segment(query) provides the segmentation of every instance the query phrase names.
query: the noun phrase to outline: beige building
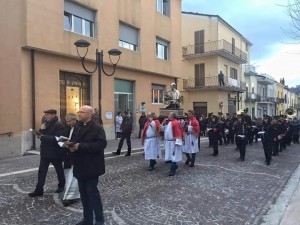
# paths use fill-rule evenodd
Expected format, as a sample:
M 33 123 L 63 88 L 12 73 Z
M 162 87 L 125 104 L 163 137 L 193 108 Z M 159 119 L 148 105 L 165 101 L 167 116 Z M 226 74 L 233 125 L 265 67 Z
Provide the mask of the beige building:
M 182 87 L 183 103 L 184 108 L 194 109 L 197 114 L 206 114 L 212 112 L 215 114 L 219 112 L 228 113 L 233 113 L 240 109 L 245 107 L 241 94 L 247 89 L 244 80 L 243 64 L 249 63 L 251 43 L 237 31 L 219 16 L 196 13 L 182 12 L 182 26 L 183 66 L 182 70 L 183 82 L 181 82 Z M 221 70 L 224 75 L 224 85 L 219 83 L 218 75 Z
M 3 45 L 0 55 L 0 93 L 2 97 L 0 106 L 2 114 L 0 118 L 0 158 L 22 155 L 26 150 L 36 147 L 28 128 L 39 128 L 44 109 L 52 108 L 57 109 L 59 118 L 64 119 L 66 114 L 70 112 L 76 112 L 81 105 L 88 104 L 94 108 L 98 108 L 98 72 L 91 74 L 84 71 L 73 43 L 81 38 L 91 43 L 87 56 L 87 61 L 85 65 L 89 70 L 93 70 L 95 63 L 95 52 L 97 48 L 104 51 L 104 69 L 110 73 L 112 69 L 107 53 L 110 48 L 119 48 L 122 52 L 120 60 L 114 76 L 109 77 L 102 74 L 102 118 L 108 139 L 115 138 L 114 119 L 117 111 L 130 109 L 136 122 L 139 115 L 140 102 L 145 102 L 147 111 L 159 112 L 159 108 L 163 107 L 162 100 L 162 94 L 165 89 L 169 89 L 170 83 L 176 82 L 181 73 L 181 0 L 109 0 L 53 0 L 45 2 L 38 0 L 3 0 L 0 12 L 1 41 Z

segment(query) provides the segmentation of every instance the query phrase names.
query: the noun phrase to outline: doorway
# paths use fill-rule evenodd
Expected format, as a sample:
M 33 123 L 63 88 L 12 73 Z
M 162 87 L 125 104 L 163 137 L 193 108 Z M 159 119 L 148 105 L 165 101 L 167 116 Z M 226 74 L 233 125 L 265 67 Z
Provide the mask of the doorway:
M 207 115 L 207 102 L 194 102 L 193 105 L 193 109 L 195 114 L 202 115 L 208 116 Z
M 77 114 L 77 113 L 79 109 L 82 105 L 90 105 L 90 77 L 89 75 L 85 75 L 73 73 L 65 72 L 61 71 L 60 74 L 60 118 L 62 122 L 65 122 L 65 118 L 68 113 L 73 113 Z

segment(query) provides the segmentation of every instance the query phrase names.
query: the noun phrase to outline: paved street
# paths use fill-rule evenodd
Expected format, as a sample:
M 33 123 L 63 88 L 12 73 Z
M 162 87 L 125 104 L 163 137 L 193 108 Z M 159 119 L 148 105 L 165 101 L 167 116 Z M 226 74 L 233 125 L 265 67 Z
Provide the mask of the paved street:
M 197 156 L 195 168 L 186 167 L 183 162 L 179 163 L 179 168 L 175 177 L 168 177 L 169 165 L 160 160 L 154 171 L 150 172 L 146 170 L 148 163 L 143 158 L 142 151 L 137 151 L 130 157 L 119 156 L 114 158 L 109 153 L 116 148 L 118 141 L 111 141 L 107 149 L 106 168 L 106 174 L 100 178 L 99 187 L 105 211 L 106 224 L 147 224 L 218 225 L 234 225 L 259 224 L 263 222 L 262 216 L 267 213 L 270 206 L 276 200 L 289 178 L 297 167 L 300 161 L 299 145 L 293 145 L 272 160 L 271 166 L 266 166 L 261 143 L 256 143 L 251 146 L 247 146 L 246 158 L 244 162 L 238 161 L 239 153 L 233 149 L 236 145 L 220 146 L 218 157 L 211 156 L 212 149 L 206 147 L 208 143 L 204 140 L 200 154 Z M 0 225 L 28 225 L 41 224 L 45 225 L 74 224 L 82 219 L 82 210 L 80 202 L 68 207 L 63 207 L 60 202 L 59 195 L 52 193 L 56 190 L 57 181 L 53 167 L 49 171 L 45 189 L 45 196 L 36 198 L 29 198 L 27 193 L 34 190 L 37 178 L 36 168 L 40 157 L 36 155 L 28 155 L 20 158 L 0 160 Z M 139 149 L 139 140 L 133 139 L 134 147 Z M 13 175 L 12 171 L 27 170 Z

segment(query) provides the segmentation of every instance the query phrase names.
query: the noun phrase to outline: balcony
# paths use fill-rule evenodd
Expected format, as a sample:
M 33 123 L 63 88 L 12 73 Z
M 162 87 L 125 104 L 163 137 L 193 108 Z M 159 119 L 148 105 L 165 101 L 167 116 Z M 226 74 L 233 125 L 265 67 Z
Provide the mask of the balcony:
M 276 102 L 276 98 L 267 96 L 260 96 L 258 102 L 265 103 L 275 103 Z
M 245 70 L 244 75 L 247 76 L 256 76 L 257 75 L 256 70 L 256 68 L 252 65 L 245 65 L 244 68 Z
M 300 110 L 300 104 L 294 104 L 294 108 L 298 110 Z
M 252 102 L 260 101 L 260 96 L 258 94 L 252 93 L 247 92 L 246 95 L 245 101 Z
M 283 98 L 278 98 L 277 96 L 276 101 L 277 104 L 284 103 L 285 103 L 285 99 Z
M 257 82 L 265 85 L 270 85 L 274 83 L 274 82 L 270 77 L 263 75 L 258 75 L 257 78 Z
M 236 92 L 243 93 L 246 89 L 246 83 L 232 78 L 224 77 L 224 83 L 225 85 L 220 86 L 219 81 L 217 76 L 213 76 L 215 77 L 205 77 L 198 79 L 191 78 L 189 79 L 183 79 L 183 88 L 187 90 L 193 90 L 197 91 L 202 90 L 219 90 Z
M 202 45 L 189 45 L 182 48 L 183 52 L 183 56 L 185 59 L 189 59 L 198 58 L 217 55 L 221 56 L 234 62 L 239 64 L 243 64 L 247 62 L 247 54 L 240 49 L 236 47 L 230 43 L 224 40 L 219 40 L 215 41 L 206 42 Z

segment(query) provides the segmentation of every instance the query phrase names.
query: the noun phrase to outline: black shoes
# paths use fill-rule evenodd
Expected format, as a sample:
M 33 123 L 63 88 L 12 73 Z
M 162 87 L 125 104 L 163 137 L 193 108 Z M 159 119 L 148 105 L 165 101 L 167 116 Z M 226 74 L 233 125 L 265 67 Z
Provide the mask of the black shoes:
M 64 191 L 64 187 L 59 187 L 59 189 L 58 187 L 56 191 L 54 192 L 59 193 L 60 193 Z
M 171 170 L 169 174 L 169 176 L 174 176 L 175 175 L 175 171 Z
M 153 171 L 154 170 L 154 166 L 149 166 L 148 171 Z
M 192 161 L 190 160 L 192 159 L 188 158 L 185 163 L 185 165 L 190 165 L 188 164 Z
M 112 152 L 112 154 L 116 155 L 120 155 L 120 152 L 116 151 L 117 152 Z
M 130 156 L 132 154 L 128 152 L 124 155 L 126 156 Z
M 164 162 L 167 164 L 173 162 L 170 160 Z
M 43 196 L 43 192 L 34 191 L 34 192 L 29 193 L 28 196 L 31 197 Z
M 74 203 L 76 201 L 72 200 L 62 200 L 62 203 L 64 207 L 66 207 Z

